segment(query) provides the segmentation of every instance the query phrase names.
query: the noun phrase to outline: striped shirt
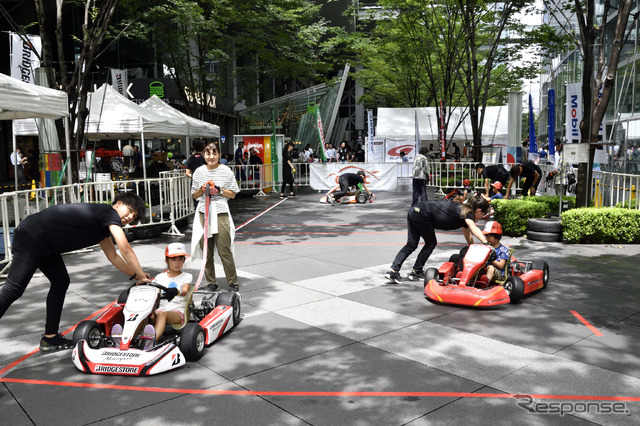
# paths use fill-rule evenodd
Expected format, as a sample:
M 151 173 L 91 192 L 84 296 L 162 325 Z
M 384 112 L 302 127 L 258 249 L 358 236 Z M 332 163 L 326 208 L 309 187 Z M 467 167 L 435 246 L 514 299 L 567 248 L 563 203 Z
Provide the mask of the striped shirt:
M 222 189 L 230 190 L 236 193 L 241 192 L 231 169 L 225 165 L 220 165 L 216 168 L 211 170 L 207 168 L 205 164 L 196 169 L 192 177 L 191 193 L 194 193 L 210 180 Z M 215 204 L 218 213 L 229 213 L 228 198 L 216 193 L 211 200 Z M 199 199 L 197 211 L 205 213 L 206 198 L 204 194 Z

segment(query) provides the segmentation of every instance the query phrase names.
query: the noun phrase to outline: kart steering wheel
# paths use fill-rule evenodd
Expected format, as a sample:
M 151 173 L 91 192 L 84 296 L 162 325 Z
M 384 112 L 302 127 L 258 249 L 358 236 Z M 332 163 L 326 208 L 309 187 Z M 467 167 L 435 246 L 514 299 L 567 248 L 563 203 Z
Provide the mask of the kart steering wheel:
M 162 285 L 155 282 L 148 282 L 141 284 L 155 287 L 162 291 L 163 293 L 160 298 L 166 299 L 168 301 L 172 300 L 174 297 L 180 294 L 180 291 L 176 288 L 177 293 L 170 297 L 168 297 L 170 288 L 168 288 Z

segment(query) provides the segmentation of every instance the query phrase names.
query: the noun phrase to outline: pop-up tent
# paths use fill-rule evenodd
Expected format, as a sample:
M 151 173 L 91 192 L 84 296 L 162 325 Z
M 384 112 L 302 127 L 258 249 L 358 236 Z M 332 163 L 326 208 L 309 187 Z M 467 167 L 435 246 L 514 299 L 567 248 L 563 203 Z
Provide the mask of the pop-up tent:
M 220 138 L 220 130 L 219 126 L 194 118 L 172 107 L 155 95 L 154 95 L 139 106 L 163 116 L 172 121 L 177 121 L 185 123 L 187 127 L 187 131 L 184 135 L 188 138 L 185 147 L 188 151 L 183 153 L 188 156 L 189 138 L 194 137 Z
M 65 92 L 22 82 L 22 81 L 0 73 L 0 120 L 10 120 L 32 118 L 49 118 L 53 119 L 64 118 L 66 130 L 65 134 L 67 158 L 70 158 L 70 139 L 68 125 L 68 98 Z M 71 169 L 67 167 L 67 177 L 69 184 L 72 178 Z M 17 164 L 14 168 L 15 184 L 17 189 Z M 16 152 L 16 138 L 13 134 L 13 152 Z
M 86 121 L 85 137 L 96 140 L 105 139 L 127 139 L 140 136 L 142 143 L 142 154 L 145 159 L 145 146 L 144 137 L 177 137 L 186 135 L 188 131 L 186 123 L 166 117 L 128 100 L 109 85 L 104 84 L 92 94 L 89 104 L 89 114 Z M 146 178 L 146 167 L 142 167 L 145 180 Z

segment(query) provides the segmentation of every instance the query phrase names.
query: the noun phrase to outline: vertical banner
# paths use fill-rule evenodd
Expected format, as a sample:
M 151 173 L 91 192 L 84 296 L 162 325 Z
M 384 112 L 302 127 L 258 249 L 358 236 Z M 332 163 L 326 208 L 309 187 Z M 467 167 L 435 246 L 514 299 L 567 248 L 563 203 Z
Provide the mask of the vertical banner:
M 10 33 L 11 47 L 11 77 L 15 78 L 30 84 L 35 84 L 35 69 L 40 67 L 40 60 L 38 59 L 41 53 L 41 41 L 40 36 L 28 35 L 21 37 L 18 34 Z
M 579 125 L 582 118 L 582 102 L 581 87 L 582 83 L 578 82 L 579 83 L 569 83 L 566 87 L 567 94 L 566 99 L 566 134 L 567 143 L 579 143 L 581 139 Z
M 421 143 L 421 139 L 419 129 L 418 111 L 416 108 L 415 113 L 415 146 L 416 156 L 420 151 Z
M 529 153 L 537 153 L 537 147 L 535 129 L 535 125 L 533 107 L 531 94 L 529 94 Z
M 373 141 L 374 135 L 373 114 L 373 110 L 369 109 L 367 112 L 367 124 L 368 128 L 367 149 L 364 150 L 366 154 L 365 161 L 369 161 L 369 157 L 372 156 L 374 149 L 374 145 Z
M 555 90 L 551 88 L 548 92 L 548 130 L 549 152 L 549 156 L 555 155 Z
M 128 84 L 128 77 L 126 69 L 125 70 L 111 69 L 112 87 L 119 93 L 124 97 L 127 98 L 126 91 Z
M 321 144 L 321 151 L 322 159 L 323 161 L 327 161 L 327 159 L 325 151 L 325 143 L 324 132 L 320 114 L 319 109 L 316 109 L 317 123 L 317 127 Z
M 439 101 L 440 115 L 440 141 L 441 157 L 441 161 L 446 161 L 445 133 L 444 126 L 444 109 L 443 105 L 442 100 Z

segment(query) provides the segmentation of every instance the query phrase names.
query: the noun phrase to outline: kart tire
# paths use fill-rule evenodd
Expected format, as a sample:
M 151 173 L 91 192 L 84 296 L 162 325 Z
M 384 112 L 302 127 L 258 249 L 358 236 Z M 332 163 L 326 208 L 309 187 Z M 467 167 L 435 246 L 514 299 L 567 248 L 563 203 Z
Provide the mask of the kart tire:
M 561 220 L 553 218 L 532 218 L 528 220 L 528 230 L 532 231 L 539 232 L 553 233 L 560 234 L 562 229 L 561 226 Z
M 456 266 L 457 267 L 460 257 L 461 256 L 457 253 L 450 255 L 449 262 L 450 262 L 454 263 Z
M 233 309 L 233 318 L 234 326 L 240 322 L 241 308 L 241 304 L 239 295 L 235 292 L 228 292 L 226 293 L 221 293 L 217 298 L 215 304 L 216 307 L 221 306 L 231 306 Z
M 519 277 L 515 276 L 509 276 L 503 285 L 509 296 L 511 304 L 515 304 L 519 303 L 522 298 L 524 294 L 524 284 L 523 280 Z
M 198 361 L 204 354 L 206 343 L 206 339 L 204 330 L 199 324 L 193 323 L 188 323 L 183 329 L 181 335 L 179 345 L 180 350 L 188 361 Z
M 366 203 L 367 199 L 367 196 L 364 194 L 358 194 L 356 198 L 357 203 Z
M 426 269 L 425 274 L 424 283 L 424 287 L 426 287 L 430 280 L 436 280 L 437 283 L 439 279 L 439 273 L 438 269 L 433 267 L 430 267 Z
M 74 332 L 72 341 L 74 346 L 81 340 L 85 340 L 91 349 L 98 349 L 102 340 L 103 333 L 102 326 L 95 321 L 90 320 L 86 320 L 79 323 Z
M 558 242 L 562 241 L 562 236 L 558 233 L 541 232 L 533 231 L 527 231 L 527 239 L 530 240 L 544 242 Z
M 548 284 L 549 276 L 549 267 L 547 263 L 548 262 L 542 261 L 537 260 L 532 262 L 531 266 L 531 270 L 539 270 L 543 271 L 543 288 L 547 288 Z
M 117 298 L 117 303 L 121 305 L 126 304 L 128 297 L 129 293 L 129 289 L 125 290 L 123 290 L 119 295 L 118 300 Z

